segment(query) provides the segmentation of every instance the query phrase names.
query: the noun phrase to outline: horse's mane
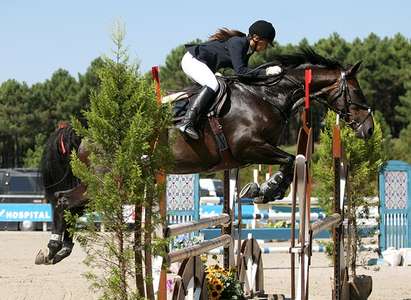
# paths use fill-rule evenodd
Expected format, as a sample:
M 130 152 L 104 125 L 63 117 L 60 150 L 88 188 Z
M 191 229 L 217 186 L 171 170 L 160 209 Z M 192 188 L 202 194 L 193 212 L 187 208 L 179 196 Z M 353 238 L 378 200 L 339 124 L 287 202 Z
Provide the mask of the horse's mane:
M 72 150 L 77 150 L 80 144 L 81 140 L 76 134 L 74 130 L 68 122 L 65 125 L 58 128 L 51 134 L 46 142 L 39 168 L 42 175 L 42 179 L 45 190 L 48 193 L 71 188 L 78 184 L 78 179 L 72 174 L 70 166 L 70 155 Z M 65 153 L 61 153 L 63 148 Z
M 301 47 L 297 53 L 291 54 L 280 54 L 274 56 L 274 60 L 280 63 L 283 67 L 288 68 L 302 68 L 308 65 L 315 65 L 319 67 L 336 68 L 343 68 L 340 62 L 332 59 L 326 58 L 322 56 L 317 53 L 310 47 Z

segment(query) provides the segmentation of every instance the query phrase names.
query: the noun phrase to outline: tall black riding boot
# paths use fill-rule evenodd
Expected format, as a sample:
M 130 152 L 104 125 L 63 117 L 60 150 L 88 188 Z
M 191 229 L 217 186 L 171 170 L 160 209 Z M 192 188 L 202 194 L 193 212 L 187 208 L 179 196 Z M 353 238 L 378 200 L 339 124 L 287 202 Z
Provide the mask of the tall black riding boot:
M 207 107 L 209 102 L 214 98 L 215 94 L 214 90 L 213 90 L 207 86 L 203 86 L 200 92 L 194 100 L 193 98 L 190 102 L 189 107 L 184 117 L 182 124 L 179 125 L 178 128 L 182 133 L 195 140 L 199 140 L 199 134 L 195 128 L 198 122 L 201 115 Z

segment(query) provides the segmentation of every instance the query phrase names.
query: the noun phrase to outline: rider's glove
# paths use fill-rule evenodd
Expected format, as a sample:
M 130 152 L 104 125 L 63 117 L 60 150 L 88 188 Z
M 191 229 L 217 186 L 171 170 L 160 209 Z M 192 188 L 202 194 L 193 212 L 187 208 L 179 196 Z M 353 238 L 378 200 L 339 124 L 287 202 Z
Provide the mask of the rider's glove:
M 282 71 L 281 67 L 277 66 L 271 66 L 266 68 L 266 75 L 277 75 L 281 73 Z

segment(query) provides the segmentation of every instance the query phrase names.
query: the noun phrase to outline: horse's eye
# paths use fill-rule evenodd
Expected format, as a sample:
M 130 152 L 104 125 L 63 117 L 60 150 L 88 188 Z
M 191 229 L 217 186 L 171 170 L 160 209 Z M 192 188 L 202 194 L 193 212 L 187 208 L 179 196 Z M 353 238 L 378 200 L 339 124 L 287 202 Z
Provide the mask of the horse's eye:
M 356 90 L 351 90 L 350 92 L 353 97 L 361 99 L 365 97 L 363 95 L 361 91 L 362 90 L 354 89 Z

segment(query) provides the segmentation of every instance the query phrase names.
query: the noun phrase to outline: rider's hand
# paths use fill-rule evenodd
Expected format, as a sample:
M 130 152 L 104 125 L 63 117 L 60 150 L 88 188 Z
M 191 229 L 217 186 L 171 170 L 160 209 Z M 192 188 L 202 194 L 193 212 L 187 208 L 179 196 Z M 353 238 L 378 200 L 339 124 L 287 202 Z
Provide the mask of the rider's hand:
M 277 75 L 281 73 L 282 71 L 281 67 L 277 66 L 271 66 L 266 68 L 266 75 Z

